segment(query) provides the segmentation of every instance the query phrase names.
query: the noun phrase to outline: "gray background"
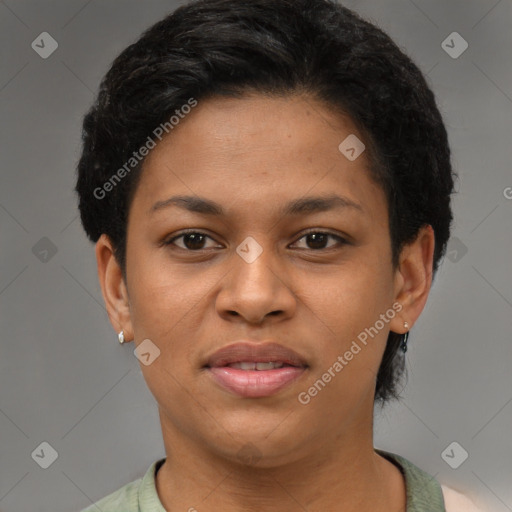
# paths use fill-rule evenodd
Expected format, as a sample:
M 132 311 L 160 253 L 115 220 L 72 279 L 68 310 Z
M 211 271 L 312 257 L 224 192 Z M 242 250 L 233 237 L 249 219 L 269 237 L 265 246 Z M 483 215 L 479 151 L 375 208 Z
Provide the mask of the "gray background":
M 139 476 L 164 453 L 155 401 L 146 387 L 131 345 L 120 346 L 108 321 L 97 280 L 93 245 L 86 240 L 79 222 L 73 189 L 80 146 L 80 121 L 112 59 L 143 30 L 177 6 L 173 1 L 0 0 L 1 74 L 0 79 L 2 166 L 0 177 L 0 329 L 0 511 L 77 511 Z M 427 74 L 445 119 L 460 181 L 454 203 L 456 219 L 449 253 L 438 274 L 426 310 L 412 332 L 408 354 L 409 379 L 402 403 L 390 405 L 376 416 L 375 446 L 402 454 L 443 482 L 476 495 L 494 511 L 512 510 L 512 346 L 511 339 L 512 315 L 511 228 L 512 210 L 511 135 L 512 131 L 511 0 L 386 0 L 348 1 L 344 4 L 382 26 Z M 48 59 L 42 59 L 30 46 L 43 31 L 49 32 L 60 46 Z M 458 469 L 452 469 L 440 454 L 455 440 L 470 454 Z M 455 60 L 440 45 L 455 30 L 469 43 L 469 48 Z M 49 468 L 43 470 L 31 455 L 46 440 L 59 455 Z M 459 447 L 449 453 L 455 461 L 462 453 Z

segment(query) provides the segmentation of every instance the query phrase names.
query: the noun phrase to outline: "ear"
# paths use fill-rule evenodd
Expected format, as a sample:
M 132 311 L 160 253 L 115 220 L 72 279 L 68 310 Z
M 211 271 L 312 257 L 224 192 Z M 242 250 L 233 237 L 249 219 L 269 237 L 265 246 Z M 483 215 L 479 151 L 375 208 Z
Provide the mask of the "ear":
M 126 341 L 133 341 L 133 331 L 130 314 L 129 299 L 126 284 L 123 277 L 121 269 L 114 255 L 113 245 L 107 235 L 102 234 L 98 240 L 95 249 L 97 264 L 98 275 L 103 295 L 110 321 L 117 333 L 123 329 Z
M 391 331 L 402 334 L 408 331 L 414 324 L 425 306 L 432 283 L 433 259 L 435 240 L 433 228 L 429 225 L 425 225 L 420 230 L 415 240 L 402 249 L 399 259 L 399 266 L 395 274 L 395 301 L 401 304 L 402 308 L 399 313 L 390 323 Z M 408 328 L 404 327 L 404 322 L 408 323 Z

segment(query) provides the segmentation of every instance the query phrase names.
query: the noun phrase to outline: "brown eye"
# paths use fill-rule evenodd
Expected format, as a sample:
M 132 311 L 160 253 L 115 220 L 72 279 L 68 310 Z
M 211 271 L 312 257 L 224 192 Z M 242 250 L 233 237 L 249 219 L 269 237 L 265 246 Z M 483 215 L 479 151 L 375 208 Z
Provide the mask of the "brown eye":
M 307 242 L 309 242 L 309 247 L 315 249 L 320 249 L 325 248 L 326 245 L 328 241 L 330 235 L 327 235 L 323 233 L 312 233 L 314 234 L 309 234 L 305 237 Z
M 204 235 L 197 233 L 191 233 L 183 236 L 183 242 L 187 249 L 195 250 L 196 249 L 202 249 L 206 238 Z
M 345 239 L 337 235 L 332 234 L 324 232 L 315 231 L 307 233 L 299 239 L 299 241 L 304 239 L 306 241 L 306 245 L 305 249 L 319 250 L 332 248 L 335 244 L 334 245 L 326 246 L 330 238 L 338 241 L 341 246 L 347 243 Z
M 209 236 L 203 233 L 199 232 L 188 232 L 176 236 L 166 242 L 165 241 L 165 245 L 175 245 L 180 248 L 185 250 L 194 251 L 205 249 L 204 245 L 207 239 L 213 240 Z M 175 241 L 181 239 L 182 239 L 182 245 L 175 243 Z

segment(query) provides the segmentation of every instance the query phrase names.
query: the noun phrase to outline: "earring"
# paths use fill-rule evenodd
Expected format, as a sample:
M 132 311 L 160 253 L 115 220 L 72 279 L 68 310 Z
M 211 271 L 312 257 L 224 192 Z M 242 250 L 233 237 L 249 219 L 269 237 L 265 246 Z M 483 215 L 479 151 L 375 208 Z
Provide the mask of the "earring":
M 124 331 L 122 329 L 118 334 L 118 340 L 120 344 L 123 344 L 125 341 L 124 335 Z
M 403 353 L 404 353 L 404 355 L 407 350 L 407 344 L 409 333 L 408 328 L 409 330 L 409 326 L 408 322 L 405 321 L 404 324 L 404 328 L 407 329 L 406 333 L 402 335 L 402 339 L 400 345 L 400 347 Z

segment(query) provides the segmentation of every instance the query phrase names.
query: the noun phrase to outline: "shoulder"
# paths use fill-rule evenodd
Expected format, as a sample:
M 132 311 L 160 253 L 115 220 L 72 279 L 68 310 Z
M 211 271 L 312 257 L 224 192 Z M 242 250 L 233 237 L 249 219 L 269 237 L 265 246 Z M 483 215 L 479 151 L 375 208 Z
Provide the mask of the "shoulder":
M 465 495 L 454 489 L 443 484 L 441 484 L 444 500 L 445 502 L 446 512 L 483 512 L 483 509 L 479 508 L 478 506 Z
M 464 512 L 487 512 L 475 504 L 469 497 L 454 489 L 444 484 L 440 484 L 433 476 L 423 470 L 407 459 L 397 454 L 376 449 L 376 452 L 393 462 L 399 467 L 404 475 L 406 486 L 408 506 L 407 510 L 416 511 Z
M 159 499 L 158 494 L 156 489 L 155 478 L 156 473 L 165 460 L 165 457 L 152 463 L 147 470 L 144 476 L 127 484 L 119 489 L 101 499 L 80 512 L 113 512 L 166 512 Z
M 104 512 L 139 512 L 139 506 L 138 493 L 142 478 L 140 478 L 129 483 L 117 490 L 101 499 L 95 503 L 80 512 L 98 512 L 98 509 Z
M 407 512 L 451 512 L 445 510 L 445 508 L 441 486 L 437 480 L 431 475 L 420 468 L 407 459 L 397 454 L 377 449 L 377 453 L 394 463 L 400 470 L 404 476 L 407 498 Z

